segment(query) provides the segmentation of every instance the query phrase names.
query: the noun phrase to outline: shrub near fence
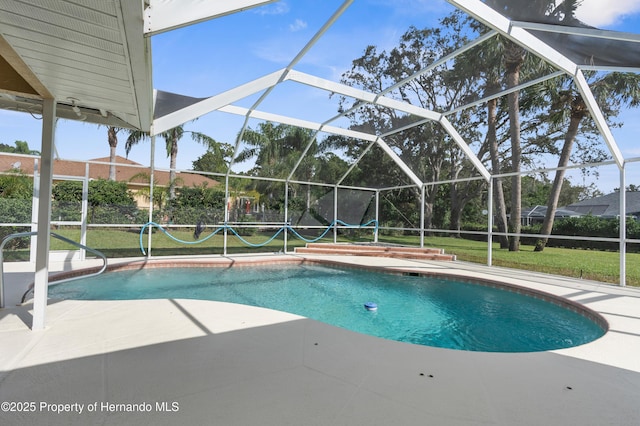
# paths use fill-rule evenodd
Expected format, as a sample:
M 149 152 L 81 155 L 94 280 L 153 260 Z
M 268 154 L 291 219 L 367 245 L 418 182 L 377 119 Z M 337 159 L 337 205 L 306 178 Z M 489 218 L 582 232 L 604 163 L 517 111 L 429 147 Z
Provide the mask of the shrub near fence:
M 558 221 L 557 225 L 554 224 L 553 234 L 587 237 L 619 238 L 620 227 L 618 218 L 603 218 L 592 216 L 584 216 L 579 218 L 569 218 Z M 555 247 L 607 250 L 615 251 L 619 250 L 619 242 L 610 242 L 583 240 L 562 240 L 554 239 L 549 241 Z M 629 218 L 626 223 L 626 237 L 629 239 L 640 239 L 640 222 Z M 640 247 L 632 247 L 628 247 L 636 252 L 640 251 Z
M 552 238 L 548 240 L 547 246 L 551 247 L 616 251 L 619 250 L 619 242 L 593 241 L 592 238 L 619 238 L 619 220 L 615 218 L 604 218 L 588 215 L 575 218 L 568 218 L 555 221 L 552 234 L 559 236 L 583 237 L 583 240 Z M 522 236 L 521 243 L 527 245 L 535 245 L 542 224 L 527 226 L 522 226 L 521 234 L 531 234 L 532 236 Z M 628 219 L 626 223 L 626 239 L 640 239 L 640 221 Z M 486 226 L 475 224 L 464 225 L 464 230 L 471 231 L 486 231 Z M 478 241 L 487 239 L 484 235 L 478 235 L 463 234 L 463 238 Z M 631 252 L 640 252 L 640 245 L 628 245 L 627 250 Z M 493 232 L 497 232 L 496 227 Z
M 0 198 L 0 218 L 3 223 L 31 223 L 31 211 L 32 203 L 31 199 Z M 31 230 L 30 227 L 2 226 L 0 229 L 0 242 L 8 235 L 20 232 L 27 232 Z M 27 238 L 18 238 L 8 242 L 6 248 L 11 250 L 18 249 L 24 249 L 29 247 L 30 240 Z

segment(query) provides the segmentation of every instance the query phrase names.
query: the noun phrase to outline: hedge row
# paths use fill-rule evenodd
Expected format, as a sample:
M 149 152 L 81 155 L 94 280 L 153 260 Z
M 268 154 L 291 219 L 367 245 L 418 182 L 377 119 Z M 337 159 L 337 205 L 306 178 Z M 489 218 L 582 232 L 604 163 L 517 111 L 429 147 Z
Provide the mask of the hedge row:
M 619 238 L 619 219 L 604 218 L 588 215 L 576 218 L 569 218 L 555 221 L 551 235 L 559 235 L 586 238 L 582 240 L 550 238 L 546 246 L 553 247 L 589 249 L 619 251 L 619 242 L 592 241 L 592 238 Z M 628 219 L 626 223 L 626 233 L 627 239 L 640 239 L 640 221 Z M 521 234 L 540 234 L 541 224 L 522 227 Z M 464 227 L 465 231 L 486 232 L 487 227 L 480 224 L 470 224 Z M 538 237 L 526 237 L 521 238 L 521 243 L 534 246 Z M 463 238 L 475 240 L 487 240 L 483 235 L 462 234 Z M 633 252 L 640 252 L 640 245 L 629 244 L 627 250 Z M 496 227 L 493 232 L 497 232 Z

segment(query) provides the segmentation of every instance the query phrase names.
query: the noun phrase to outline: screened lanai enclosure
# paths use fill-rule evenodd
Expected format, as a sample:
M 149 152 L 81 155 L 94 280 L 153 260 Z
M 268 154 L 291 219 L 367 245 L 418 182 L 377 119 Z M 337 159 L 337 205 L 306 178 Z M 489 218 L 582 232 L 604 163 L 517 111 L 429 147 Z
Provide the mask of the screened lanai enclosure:
M 534 0 L 449 0 L 445 2 L 395 1 L 393 7 L 373 1 L 326 1 L 300 8 L 295 1 L 140 0 L 34 1 L 0 0 L 0 108 L 32 114 L 43 133 L 39 155 L 8 154 L 2 176 L 33 176 L 34 195 L 21 215 L 1 221 L 4 231 L 68 230 L 81 245 L 99 245 L 121 233 L 129 250 L 112 250 L 110 255 L 223 254 L 242 252 L 288 252 L 313 240 L 425 245 L 425 239 L 438 235 L 486 242 L 486 262 L 491 265 L 494 243 L 516 252 L 522 244 L 602 247 L 619 252 L 619 284 L 625 285 L 627 252 L 640 248 L 640 235 L 626 234 L 636 221 L 625 197 L 617 196 L 613 233 L 554 226 L 573 217 L 566 206 L 635 185 L 639 159 L 628 156 L 637 133 L 623 131 L 633 124 L 634 108 L 640 101 L 640 34 L 599 29 L 588 1 Z M 146 150 L 146 164 L 123 159 L 63 159 L 56 155 L 57 119 L 81 121 L 118 135 L 128 150 Z M 31 258 L 36 264 L 34 329 L 43 324 L 50 233 L 38 231 L 31 244 Z M 124 184 L 132 200 L 123 211 L 96 201 L 100 186 L 92 182 L 112 179 Z M 536 228 L 530 228 L 532 213 L 542 211 Z

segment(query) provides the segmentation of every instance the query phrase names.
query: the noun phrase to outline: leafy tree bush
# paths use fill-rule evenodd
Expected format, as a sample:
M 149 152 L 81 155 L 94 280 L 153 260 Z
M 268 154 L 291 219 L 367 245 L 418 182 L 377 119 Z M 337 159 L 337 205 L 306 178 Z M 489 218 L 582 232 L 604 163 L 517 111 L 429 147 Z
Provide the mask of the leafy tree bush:
M 25 141 L 16 140 L 14 143 L 16 145 L 13 147 L 6 144 L 0 143 L 0 152 L 4 152 L 20 154 L 35 155 L 40 155 L 39 151 L 30 149 L 27 142 Z
M 52 195 L 53 199 L 52 204 L 52 212 L 51 216 L 53 220 L 70 221 L 81 221 L 82 183 L 77 181 L 62 181 L 54 184 L 52 188 Z
M 32 199 L 0 198 L 0 215 L 3 223 L 31 223 L 31 215 Z
M 618 219 L 612 218 L 604 218 L 588 215 L 577 218 L 569 218 L 557 221 L 554 225 L 553 230 L 554 234 L 590 237 L 619 238 L 619 223 Z M 547 245 L 559 247 L 572 248 L 581 248 L 607 250 L 617 250 L 620 245 L 616 242 L 588 241 L 566 240 L 550 240 Z M 627 238 L 638 238 L 640 227 L 637 222 L 630 220 L 627 223 Z
M 55 201 L 59 203 L 66 202 L 82 202 L 82 183 L 78 181 L 61 181 L 53 184 L 52 190 L 52 196 Z
M 210 188 L 205 184 L 199 186 L 179 188 L 175 199 L 171 200 L 168 204 L 166 214 L 171 222 L 177 224 L 196 224 L 201 221 L 205 223 L 212 224 L 220 222 L 224 220 L 225 194 L 222 190 L 215 188 Z
M 101 224 L 114 223 L 136 223 L 139 213 L 134 199 L 125 182 L 120 182 L 103 179 L 89 181 L 88 201 L 89 207 L 88 222 Z M 74 181 L 64 181 L 56 183 L 53 187 L 52 192 L 54 201 L 52 207 L 52 217 L 64 220 L 80 220 L 80 204 L 82 200 L 82 182 Z
M 568 218 L 555 221 L 552 234 L 557 235 L 575 236 L 586 238 L 582 240 L 571 240 L 551 238 L 546 245 L 552 247 L 599 250 L 606 250 L 617 251 L 619 247 L 619 242 L 594 241 L 588 239 L 593 237 L 604 238 L 619 238 L 619 222 L 617 218 L 605 218 L 589 215 L 580 217 Z M 539 237 L 542 223 L 522 227 L 522 234 L 529 234 L 533 236 L 522 238 L 523 244 L 534 245 Z M 628 239 L 640 239 L 640 221 L 632 220 L 626 220 L 626 234 Z M 483 229 L 477 225 L 467 223 L 463 229 L 471 231 L 486 231 L 486 224 Z M 475 240 L 486 240 L 485 235 L 474 235 L 464 234 L 463 238 Z M 627 252 L 640 252 L 640 247 L 636 245 L 628 245 Z
M 33 182 L 31 178 L 20 173 L 20 170 L 13 170 L 14 174 L 0 176 L 0 220 L 4 223 L 31 223 L 32 196 L 33 192 Z M 30 231 L 28 227 L 2 226 L 0 229 L 0 240 L 13 233 Z M 30 241 L 26 238 L 11 240 L 6 247 L 8 249 L 23 249 L 28 247 Z

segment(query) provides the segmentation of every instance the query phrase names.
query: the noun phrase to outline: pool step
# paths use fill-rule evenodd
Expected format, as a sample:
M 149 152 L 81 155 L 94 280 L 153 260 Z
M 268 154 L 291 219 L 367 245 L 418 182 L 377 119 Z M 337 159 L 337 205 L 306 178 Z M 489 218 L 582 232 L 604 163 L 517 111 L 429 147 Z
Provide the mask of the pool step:
M 311 243 L 304 247 L 299 247 L 295 249 L 295 253 L 306 254 L 354 255 L 361 256 L 370 256 L 424 260 L 433 260 L 452 261 L 456 260 L 455 255 L 451 255 L 445 254 L 443 250 L 434 248 L 396 247 L 349 244 L 315 243 Z

